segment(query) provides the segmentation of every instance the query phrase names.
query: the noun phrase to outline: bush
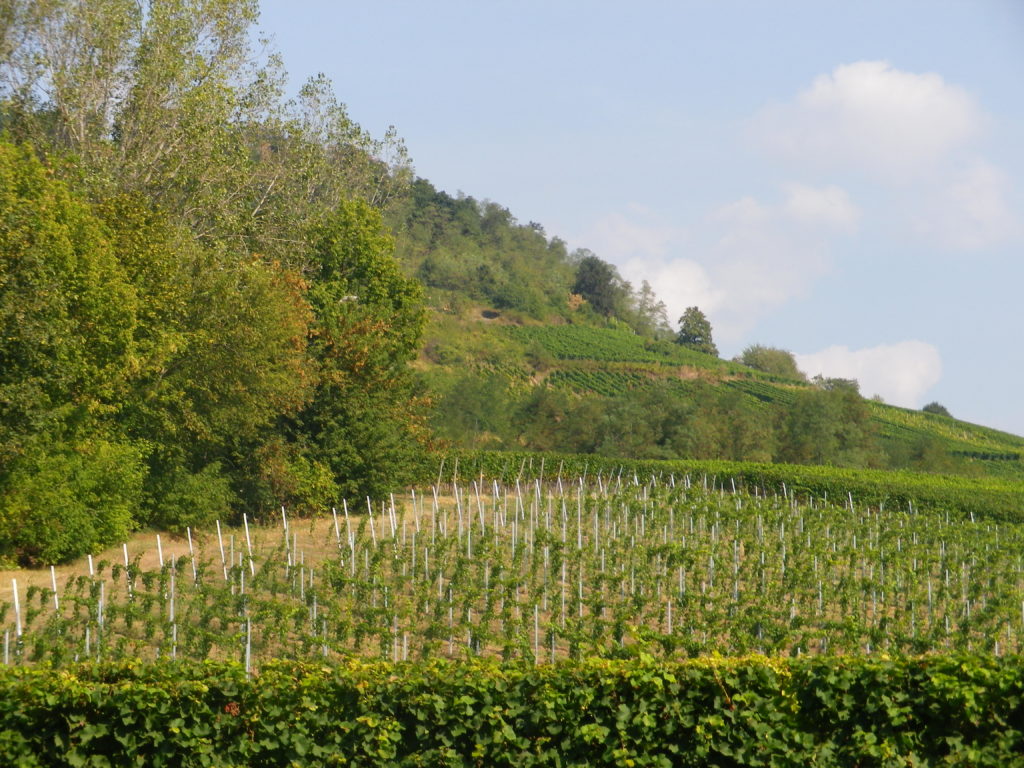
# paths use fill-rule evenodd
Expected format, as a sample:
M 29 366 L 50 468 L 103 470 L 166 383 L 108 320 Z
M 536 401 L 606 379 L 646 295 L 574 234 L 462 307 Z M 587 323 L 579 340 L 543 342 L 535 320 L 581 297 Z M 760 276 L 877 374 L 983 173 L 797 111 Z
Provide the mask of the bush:
M 787 660 L 758 657 L 665 663 L 644 659 L 535 666 L 440 662 L 393 665 L 352 662 L 336 666 L 285 663 L 271 664 L 251 679 L 239 665 L 78 665 L 57 675 L 47 668 L 0 667 L 0 761 L 7 765 L 402 766 L 707 766 L 839 766 L 1018 765 L 1024 747 L 1021 658 L 939 656 L 901 659 L 872 658 Z
M 16 462 L 6 478 L 0 498 L 0 556 L 12 557 L 24 565 L 52 564 L 66 561 L 127 538 L 134 526 L 133 512 L 141 503 L 144 468 L 141 454 L 135 446 L 97 440 L 73 446 L 52 445 L 28 453 Z
M 232 506 L 236 499 L 228 478 L 221 474 L 221 468 L 219 462 L 212 462 L 194 474 L 181 467 L 176 468 L 160 483 L 151 514 L 146 523 L 175 532 L 184 531 L 186 527 L 203 528 L 212 526 L 216 520 L 230 518 Z

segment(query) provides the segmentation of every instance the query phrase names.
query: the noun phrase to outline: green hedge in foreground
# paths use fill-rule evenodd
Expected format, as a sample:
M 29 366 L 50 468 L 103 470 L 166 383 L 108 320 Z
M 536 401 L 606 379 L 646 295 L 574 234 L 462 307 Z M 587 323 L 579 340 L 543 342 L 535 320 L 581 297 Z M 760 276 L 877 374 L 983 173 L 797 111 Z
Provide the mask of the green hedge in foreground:
M 61 672 L 39 668 L 0 669 L 0 764 L 7 766 L 319 766 L 342 765 L 379 766 L 897 766 L 947 765 L 1004 766 L 1024 764 L 1024 661 L 1020 658 L 931 657 L 891 660 L 882 658 L 772 659 L 755 657 L 656 664 L 649 660 L 587 662 L 536 667 L 469 662 L 388 665 L 356 663 L 332 667 L 275 663 L 249 681 L 240 667 L 225 665 L 82 666 Z
M 518 478 L 531 480 L 539 476 L 543 466 L 543 478 L 553 481 L 560 472 L 563 480 L 599 474 L 631 480 L 635 474 L 642 483 L 653 475 L 666 481 L 671 474 L 679 480 L 688 473 L 695 483 L 705 478 L 730 488 L 733 480 L 739 488 L 752 492 L 755 488 L 771 493 L 794 492 L 801 498 L 808 496 L 841 504 L 852 494 L 855 504 L 906 508 L 912 503 L 914 508 L 948 512 L 965 517 L 973 516 L 1024 523 L 1024 484 L 996 479 L 882 470 L 858 469 L 822 466 L 721 461 L 681 460 L 631 460 L 592 455 L 486 451 L 466 451 L 445 456 L 441 474 L 446 481 L 451 481 L 457 460 L 458 476 L 466 481 L 482 475 L 512 483 Z

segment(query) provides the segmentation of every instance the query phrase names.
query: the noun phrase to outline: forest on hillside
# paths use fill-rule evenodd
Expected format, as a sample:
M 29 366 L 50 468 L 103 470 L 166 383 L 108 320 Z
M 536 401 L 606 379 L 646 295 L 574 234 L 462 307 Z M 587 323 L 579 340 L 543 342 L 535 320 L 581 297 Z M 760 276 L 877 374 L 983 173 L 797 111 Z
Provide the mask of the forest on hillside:
M 201 526 L 245 508 L 257 516 L 283 505 L 307 507 L 344 495 L 380 494 L 407 478 L 429 444 L 424 399 L 407 365 L 419 346 L 424 320 L 421 285 L 401 272 L 383 214 L 408 189 L 411 175 L 404 148 L 393 133 L 376 140 L 351 121 L 326 80 L 314 77 L 293 100 L 284 98 L 282 65 L 252 47 L 258 5 L 250 0 L 86 3 L 49 1 L 6 4 L 0 27 L 0 118 L 3 134 L 0 156 L 0 552 L 27 562 L 50 562 L 123 538 L 134 525 Z
M 445 373 L 440 347 L 465 330 L 443 323 L 480 304 L 520 322 L 571 324 L 629 331 L 653 345 L 685 345 L 702 354 L 718 354 L 697 308 L 677 333 L 650 285 L 632 286 L 596 254 L 567 246 L 536 223 L 521 224 L 500 204 L 444 192 L 414 175 L 404 144 L 393 129 L 378 139 L 353 122 L 326 79 L 314 76 L 293 98 L 286 95 L 283 64 L 253 40 L 258 8 L 254 0 L 101 0 L 14 0 L 0 14 L 0 557 L 28 564 L 54 562 L 124 538 L 134 526 L 203 527 L 246 511 L 256 519 L 280 508 L 319 509 L 342 497 L 379 496 L 420 476 L 437 448 L 483 446 L 657 458 L 710 457 L 949 469 L 942 449 L 895 457 L 879 447 L 863 401 L 854 389 L 826 381 L 802 390 L 794 407 L 770 418 L 726 390 L 698 380 L 682 390 L 654 386 L 640 394 L 587 395 L 466 365 L 457 376 Z M 533 372 L 543 371 L 548 352 L 534 345 L 523 356 Z

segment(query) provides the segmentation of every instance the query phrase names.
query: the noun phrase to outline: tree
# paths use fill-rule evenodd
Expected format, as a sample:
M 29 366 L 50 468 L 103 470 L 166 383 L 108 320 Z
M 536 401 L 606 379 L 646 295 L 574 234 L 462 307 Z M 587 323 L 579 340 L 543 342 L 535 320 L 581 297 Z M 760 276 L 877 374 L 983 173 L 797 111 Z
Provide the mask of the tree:
M 316 376 L 312 400 L 289 422 L 284 432 L 306 460 L 328 470 L 340 494 L 354 496 L 379 495 L 408 480 L 418 470 L 427 442 L 425 401 L 408 366 L 417 351 L 425 321 L 420 284 L 403 275 L 394 256 L 394 243 L 383 227 L 380 213 L 361 201 L 342 203 L 331 220 L 318 227 L 311 237 L 312 284 L 307 295 L 314 315 L 308 349 L 316 364 Z
M 252 28 L 258 16 L 257 0 L 8 0 L 0 27 L 0 91 L 5 129 L 52 154 L 68 153 L 75 158 L 73 169 L 98 200 L 123 191 L 148 199 L 204 242 L 214 241 L 293 267 L 312 222 L 323 221 L 341 200 L 356 196 L 383 207 L 409 182 L 408 157 L 393 129 L 377 142 L 350 119 L 323 76 L 311 80 L 290 103 L 282 99 L 284 75 L 278 59 L 254 54 Z
M 937 402 L 931 402 L 922 407 L 923 412 L 934 414 L 952 418 L 951 414 L 946 407 Z
M 576 279 L 571 292 L 582 296 L 598 314 L 606 317 L 617 316 L 624 307 L 630 292 L 629 286 L 619 275 L 615 268 L 589 251 L 582 249 L 573 253 L 577 260 Z
M 0 557 L 13 556 L 25 563 L 58 562 L 128 536 L 141 500 L 142 448 L 121 436 L 114 422 L 127 392 L 136 356 L 135 335 L 140 304 L 99 218 L 37 159 L 30 149 L 0 142 L 0 315 Z
M 146 487 L 149 502 L 143 521 L 176 529 L 223 520 L 240 501 L 231 487 L 241 485 L 240 468 L 248 465 L 236 457 L 257 455 L 268 430 L 282 414 L 296 413 L 311 397 L 311 362 L 306 346 L 312 316 L 304 294 L 306 285 L 296 272 L 262 259 L 242 257 L 220 244 L 199 242 L 186 227 L 177 226 L 142 200 L 122 195 L 97 207 L 106 221 L 115 251 L 139 299 L 139 321 L 134 333 L 135 355 L 117 422 L 125 434 L 148 445 Z
M 633 324 L 635 329 L 639 334 L 658 339 L 671 338 L 672 333 L 667 314 L 667 309 L 663 301 L 659 300 L 648 281 L 644 280 L 635 298 L 635 310 L 636 319 Z
M 797 392 L 792 403 L 787 406 L 779 448 L 778 460 L 792 463 L 831 464 L 842 466 L 870 466 L 877 463 L 879 454 L 875 440 L 875 431 L 866 401 L 860 397 L 854 380 L 838 379 L 826 379 L 815 377 L 816 387 Z
M 64 405 L 83 400 L 82 413 L 105 415 L 104 427 L 145 450 L 148 522 L 174 526 L 199 521 L 232 505 L 315 499 L 322 504 L 337 491 L 336 478 L 380 491 L 384 477 L 397 478 L 393 457 L 419 423 L 407 363 L 423 325 L 414 284 L 400 277 L 372 206 L 383 207 L 400 198 L 410 176 L 405 148 L 392 129 L 378 142 L 352 122 L 323 77 L 312 79 L 292 102 L 282 101 L 284 74 L 276 57 L 255 55 L 252 28 L 259 13 L 257 0 L 11 0 L 0 7 L 0 127 L 50 158 L 51 168 L 93 203 L 109 238 L 75 263 L 84 268 L 107 259 L 122 272 L 111 276 L 101 297 L 69 282 L 36 297 L 54 304 L 85 297 L 91 309 L 136 314 L 120 323 L 90 322 L 82 327 L 95 337 L 88 345 L 60 328 L 70 364 L 51 366 L 68 381 L 107 352 L 114 363 L 88 375 L 113 372 L 118 396 L 78 378 Z M 49 371 L 37 378 L 27 373 L 16 382 L 21 402 L 33 399 L 37 381 L 61 382 Z M 111 345 L 122 338 L 131 353 L 118 356 Z M 359 455 L 348 463 L 337 458 L 344 449 Z M 395 426 L 396 417 L 411 419 L 405 432 Z
M 793 354 L 787 350 L 755 344 L 745 348 L 735 361 L 752 368 L 774 375 L 806 380 L 805 376 L 798 368 Z
M 712 328 L 710 322 L 697 306 L 687 308 L 679 320 L 680 327 L 676 339 L 676 343 L 713 356 L 718 356 L 718 351 L 712 339 Z
M 97 429 L 104 416 L 115 411 L 126 388 L 126 375 L 134 356 L 133 336 L 136 327 L 137 297 L 98 218 L 38 161 L 29 148 L 0 145 L 0 310 L 0 463 L 17 455 L 24 443 L 41 434 L 64 435 Z

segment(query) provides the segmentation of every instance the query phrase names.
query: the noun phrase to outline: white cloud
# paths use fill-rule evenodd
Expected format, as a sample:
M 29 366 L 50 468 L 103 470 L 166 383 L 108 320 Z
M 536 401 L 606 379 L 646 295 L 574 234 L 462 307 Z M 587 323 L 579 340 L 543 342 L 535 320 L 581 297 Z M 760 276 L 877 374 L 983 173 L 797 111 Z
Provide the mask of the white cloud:
M 595 223 L 580 240 L 602 258 L 617 265 L 623 277 L 637 287 L 645 280 L 649 282 L 659 298 L 665 302 L 670 322 L 675 323 L 687 306 L 699 306 L 707 312 L 713 311 L 722 301 L 721 293 L 713 287 L 711 278 L 704 266 L 695 260 L 678 255 L 693 250 L 688 230 L 666 221 L 657 214 L 642 206 L 631 204 L 624 211 L 610 213 Z
M 915 408 L 920 406 L 927 391 L 941 379 L 942 367 L 940 354 L 933 345 L 921 341 L 912 340 L 856 350 L 843 346 L 832 346 L 815 353 L 795 355 L 798 367 L 809 376 L 820 374 L 827 377 L 858 379 L 861 393 L 866 396 L 880 395 L 886 402 L 906 407 Z
M 726 297 L 721 290 L 715 287 L 711 277 L 701 263 L 688 259 L 634 258 L 621 265 L 621 274 L 635 286 L 639 286 L 644 279 L 649 282 L 659 298 L 665 302 L 669 320 L 674 326 L 687 307 L 698 306 L 707 314 L 714 315 L 722 305 Z
M 933 73 L 913 73 L 895 69 L 885 61 L 862 61 L 836 67 L 832 73 L 819 76 L 791 102 L 764 108 L 753 120 L 750 127 L 756 140 L 786 159 L 799 161 L 817 169 L 854 169 L 895 181 L 907 181 L 930 170 L 950 153 L 978 134 L 985 119 L 968 93 Z
M 761 317 L 807 292 L 816 280 L 828 271 L 831 265 L 830 244 L 835 235 L 852 233 L 861 214 L 845 191 L 837 186 L 815 187 L 799 184 L 784 185 L 785 197 L 780 204 L 764 203 L 748 196 L 720 208 L 709 218 L 717 232 L 706 256 L 713 283 L 721 295 L 718 306 L 709 313 L 722 340 L 735 341 L 752 328 Z
M 960 250 L 975 250 L 998 244 L 1021 233 L 1021 227 L 1007 200 L 1010 193 L 1010 182 L 1001 170 L 983 160 L 978 160 L 952 178 L 942 187 L 922 194 L 920 205 L 914 217 L 914 227 L 917 233 L 934 243 L 943 247 Z
M 602 218 L 583 239 L 600 256 L 618 265 L 623 276 L 636 286 L 646 279 L 665 303 L 672 323 L 690 306 L 699 306 L 712 320 L 716 339 L 727 343 L 737 341 L 766 314 L 805 292 L 830 266 L 829 242 L 837 234 L 849 234 L 856 226 L 861 214 L 844 190 L 836 186 L 815 187 L 801 184 L 784 185 L 781 203 L 769 203 L 747 196 L 713 210 L 691 233 L 666 222 L 647 209 L 635 206 Z
M 588 236 L 595 245 L 591 247 L 601 256 L 621 264 L 633 258 L 663 257 L 687 239 L 686 230 L 663 220 L 656 214 L 643 206 L 634 203 L 627 206 L 625 211 L 611 213 L 596 222 Z
M 788 196 L 783 206 L 783 212 L 796 221 L 812 225 L 820 225 L 846 232 L 855 231 L 861 216 L 860 210 L 851 201 L 846 191 L 835 185 L 829 185 L 821 188 L 793 183 L 786 186 Z

